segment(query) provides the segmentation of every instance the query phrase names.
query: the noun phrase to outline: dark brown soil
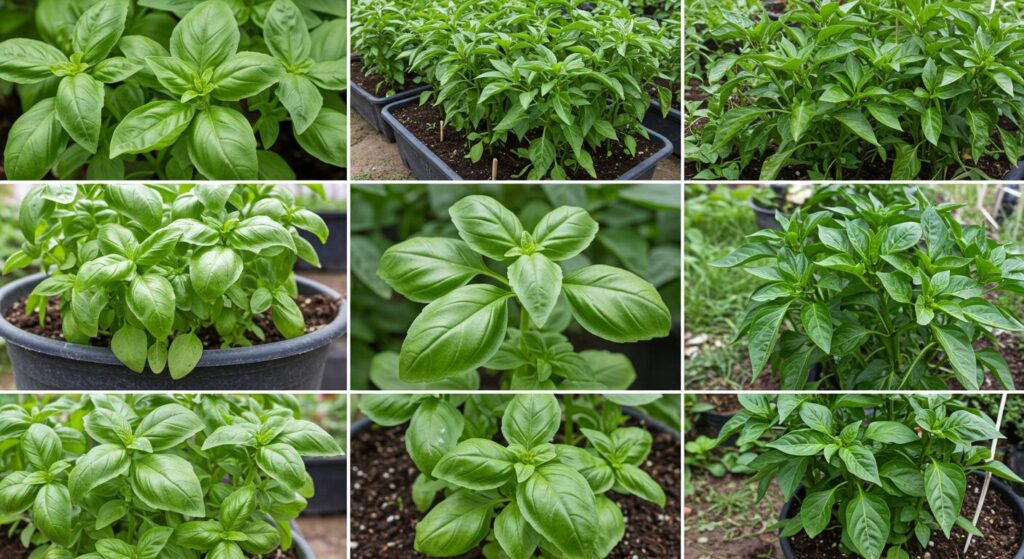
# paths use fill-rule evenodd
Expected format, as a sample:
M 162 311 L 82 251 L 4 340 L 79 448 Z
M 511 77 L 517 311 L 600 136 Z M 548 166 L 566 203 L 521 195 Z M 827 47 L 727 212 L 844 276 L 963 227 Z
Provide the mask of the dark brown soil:
M 364 63 L 360 60 L 352 60 L 350 63 L 350 73 L 351 79 L 362 88 L 369 93 L 379 97 L 387 97 L 387 91 L 393 88 L 396 94 L 422 86 L 416 82 L 416 76 L 407 73 L 405 76 L 405 85 L 386 83 L 382 76 L 375 75 L 367 76 L 364 73 Z
M 21 543 L 17 541 L 7 539 L 6 536 L 7 532 L 5 529 L 0 535 L 0 556 L 4 559 L 26 559 L 30 556 L 30 551 L 22 547 Z
M 5 319 L 13 325 L 28 332 L 56 340 L 64 340 L 60 310 L 60 298 L 50 298 L 47 305 L 45 325 L 40 326 L 38 314 L 25 315 L 26 298 L 19 299 L 6 312 Z M 307 334 L 317 330 L 334 320 L 339 310 L 340 302 L 321 295 L 301 295 L 295 299 L 304 316 Z M 246 337 L 255 345 L 285 340 L 283 336 L 272 323 L 271 311 L 253 317 L 256 324 L 262 328 L 266 335 L 265 341 L 261 341 L 249 332 Z M 206 349 L 220 349 L 222 341 L 215 330 L 211 327 L 197 332 Z M 110 343 L 109 337 L 102 336 L 92 341 L 94 346 L 107 347 Z
M 417 559 L 427 557 L 413 550 L 416 525 L 423 517 L 412 501 L 411 487 L 419 472 L 405 451 L 404 430 L 402 426 L 393 428 L 372 428 L 352 435 L 351 467 L 352 473 L 351 503 L 352 559 Z M 680 527 L 680 446 L 669 434 L 655 432 L 652 453 L 643 467 L 664 488 L 666 495 L 666 508 L 662 509 L 636 498 L 607 493 L 622 509 L 627 528 L 624 538 L 608 557 L 615 559 L 631 559 L 635 557 L 650 559 L 674 559 L 681 556 Z M 458 559 L 482 559 L 483 555 L 476 549 Z
M 468 180 L 490 180 L 492 176 L 492 159 L 498 158 L 497 180 L 526 179 L 522 171 L 530 163 L 514 154 L 516 149 L 528 147 L 529 137 L 520 143 L 511 135 L 504 151 L 492 153 L 485 152 L 480 161 L 474 164 L 466 156 L 469 152 L 470 145 L 464 133 L 451 128 L 446 128 L 444 142 L 440 140 L 439 126 L 444 117 L 438 108 L 431 103 L 420 106 L 416 102 L 392 112 L 394 116 L 420 140 L 462 178 Z M 637 156 L 630 158 L 621 143 L 612 143 L 609 148 L 611 155 L 606 157 L 605 153 L 591 153 L 598 179 L 609 180 L 617 178 L 658 151 L 655 142 L 637 136 Z M 573 180 L 593 180 L 585 171 L 581 169 L 568 177 Z
M 991 487 L 977 525 L 985 537 L 972 539 L 972 545 L 965 556 L 962 552 L 968 535 L 960 527 L 954 527 L 950 538 L 946 539 L 940 531 L 934 531 L 927 550 L 922 550 L 913 536 L 907 550 L 912 559 L 1011 559 L 1018 549 L 1022 528 L 1014 510 Z M 790 540 L 798 558 L 817 559 L 855 559 L 855 555 L 842 553 L 838 550 L 842 532 L 837 528 L 831 528 L 813 540 L 801 533 Z M 979 500 L 983 480 L 981 476 L 971 475 L 968 480 L 968 486 L 961 515 L 972 520 Z
M 772 529 L 783 501 L 777 485 L 773 483 L 763 500 L 756 502 L 756 485 L 749 477 L 730 474 L 720 477 L 714 477 L 705 470 L 695 469 L 688 486 L 693 492 L 686 497 L 684 508 L 686 523 L 684 535 L 687 559 L 781 559 L 782 555 L 778 543 L 778 532 Z

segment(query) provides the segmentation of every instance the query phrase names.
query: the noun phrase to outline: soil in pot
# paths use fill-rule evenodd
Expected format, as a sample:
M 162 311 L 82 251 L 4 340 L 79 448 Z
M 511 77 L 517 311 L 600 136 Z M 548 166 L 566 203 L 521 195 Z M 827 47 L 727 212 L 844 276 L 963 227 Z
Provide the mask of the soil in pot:
M 368 76 L 364 74 L 364 65 L 361 59 L 350 61 L 350 75 L 352 80 L 368 93 L 377 97 L 383 98 L 399 94 L 406 91 L 420 87 L 424 84 L 416 83 L 416 75 L 405 73 L 405 85 L 395 84 L 385 84 L 381 86 L 385 81 L 382 76 L 376 75 Z M 389 88 L 388 85 L 394 85 L 394 94 L 388 95 Z
M 684 536 L 687 559 L 724 559 L 779 558 L 777 531 L 770 529 L 776 522 L 777 512 L 784 501 L 774 482 L 763 500 L 757 501 L 757 484 L 752 482 L 749 477 L 730 474 L 720 477 L 713 476 L 704 470 L 696 469 L 688 485 L 693 491 L 686 499 L 684 510 L 686 521 Z
M 19 541 L 7 539 L 5 530 L 0 536 L 0 557 L 7 559 L 27 559 L 30 554 L 30 550 L 25 549 Z
M 64 340 L 60 310 L 59 298 L 51 298 L 47 304 L 45 324 L 41 327 L 37 312 L 26 316 L 25 309 L 26 298 L 22 298 L 13 304 L 7 311 L 4 317 L 11 324 L 30 333 L 56 340 Z M 333 321 L 338 314 L 340 302 L 319 293 L 318 295 L 299 295 L 295 300 L 304 315 L 307 335 L 317 330 Z M 254 317 L 256 323 L 266 334 L 266 341 L 261 341 L 251 333 L 247 333 L 247 338 L 255 345 L 280 341 L 285 339 L 273 324 L 270 310 Z M 197 331 L 205 349 L 220 349 L 222 341 L 213 326 Z M 92 346 L 108 347 L 110 343 L 109 337 L 103 337 L 92 340 Z
M 417 559 L 428 557 L 413 550 L 416 524 L 424 517 L 413 504 L 411 488 L 419 473 L 406 452 L 404 440 L 405 426 L 391 428 L 370 428 L 352 434 L 350 459 L 352 480 L 351 501 L 352 559 Z M 652 431 L 654 438 L 651 455 L 643 468 L 665 489 L 667 507 L 663 509 L 634 497 L 607 494 L 620 506 L 627 521 L 625 536 L 608 557 L 615 559 L 681 557 L 681 544 L 678 536 L 681 524 L 679 516 L 681 475 L 679 461 L 680 447 L 670 434 Z M 483 554 L 474 549 L 458 559 L 482 559 Z
M 467 157 L 471 145 L 466 139 L 466 134 L 451 127 L 446 128 L 443 143 L 440 138 L 439 126 L 444 117 L 433 103 L 422 105 L 413 103 L 396 109 L 389 109 L 394 117 L 464 180 L 490 180 L 492 176 L 492 159 L 498 158 L 497 180 L 518 180 L 527 178 L 519 175 L 530 162 L 515 155 L 515 150 L 519 148 L 527 149 L 531 136 L 520 143 L 511 135 L 504 151 L 497 153 L 485 153 L 478 163 L 472 163 Z M 659 151 L 659 147 L 654 141 L 637 136 L 637 156 L 629 157 L 625 152 L 625 147 L 620 143 L 612 144 L 610 158 L 603 153 L 592 153 L 594 166 L 599 179 L 612 180 L 622 175 Z M 572 180 L 594 180 L 584 170 L 580 169 L 568 178 Z
M 949 540 L 939 531 L 932 532 L 932 538 L 927 550 L 922 550 L 914 537 L 911 542 L 908 550 L 912 559 L 934 559 L 947 558 L 970 559 L 1008 559 L 1013 557 L 1018 550 L 1022 527 L 1015 510 L 1001 498 L 1000 494 L 990 488 L 977 526 L 985 537 L 973 539 L 967 555 L 961 554 L 968 534 L 956 525 Z M 840 553 L 841 530 L 833 527 L 812 540 L 802 532 L 790 540 L 798 559 L 856 559 L 856 555 Z M 970 474 L 961 515 L 971 519 L 978 504 L 984 477 Z M 799 510 L 794 510 L 792 514 L 798 514 Z

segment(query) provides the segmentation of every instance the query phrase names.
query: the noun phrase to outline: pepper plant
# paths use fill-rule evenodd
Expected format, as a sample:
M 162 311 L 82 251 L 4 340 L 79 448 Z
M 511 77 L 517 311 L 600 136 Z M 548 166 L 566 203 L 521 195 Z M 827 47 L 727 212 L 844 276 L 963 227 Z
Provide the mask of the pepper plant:
M 195 2 L 144 2 L 139 6 L 128 0 L 101 0 L 93 3 L 73 2 L 69 9 L 78 22 L 60 27 L 46 21 L 51 15 L 50 3 L 37 7 L 43 40 L 18 38 L 0 42 L 0 78 L 22 84 L 20 92 L 26 112 L 15 122 L 4 150 L 4 169 L 9 179 L 37 180 L 52 172 L 62 178 L 79 178 L 85 166 L 88 178 L 120 180 L 130 176 L 137 178 L 295 179 L 289 162 L 273 150 L 281 122 L 290 121 L 295 139 L 309 155 L 336 166 L 345 166 L 345 111 L 340 92 L 346 88 L 343 18 L 324 23 L 314 11 L 338 12 L 324 3 L 278 0 L 235 11 L 226 0 Z M 178 21 L 153 7 L 171 9 L 184 16 Z M 261 151 L 250 116 L 263 139 Z M 309 28 L 310 18 L 317 24 L 312 33 Z M 326 104 L 325 94 L 335 98 Z
M 781 535 L 791 537 L 804 531 L 812 540 L 827 530 L 841 530 L 842 551 L 866 559 L 909 559 L 911 551 L 927 549 L 932 538 L 949 537 L 954 526 L 980 537 L 980 532 L 970 523 L 974 510 L 962 510 L 969 474 L 986 472 L 1014 482 L 1024 481 L 999 461 L 989 461 L 988 441 L 1003 438 L 988 416 L 948 395 L 787 395 L 739 394 L 743 409 L 724 426 L 717 440 L 722 441 L 739 433 L 745 438 L 766 440 L 768 448 L 750 463 L 762 499 L 775 479 L 786 500 L 796 498 L 800 510 L 781 522 Z M 1000 498 L 990 490 L 988 499 Z
M 532 231 L 526 230 L 516 215 L 492 197 L 472 194 L 455 202 L 448 210 L 460 239 L 441 237 L 415 237 L 391 247 L 383 253 L 377 273 L 389 287 L 413 301 L 428 303 L 409 328 L 397 362 L 397 378 L 404 383 L 417 383 L 424 389 L 450 378 L 470 376 L 480 367 L 507 372 L 502 384 L 513 389 L 551 389 L 557 387 L 627 388 L 634 375 L 627 359 L 608 352 L 576 352 L 561 331 L 566 327 L 569 313 L 582 328 L 597 336 L 621 344 L 668 336 L 673 318 L 655 287 L 632 272 L 600 263 L 563 269 L 570 260 L 584 252 L 598 234 L 599 224 L 582 208 L 566 206 L 556 208 L 541 218 Z M 509 314 L 512 300 L 518 308 L 518 328 L 510 325 Z M 502 274 L 486 264 L 484 258 L 507 267 Z M 472 282 L 480 276 L 489 282 Z
M 420 472 L 411 491 L 418 510 L 427 514 L 416 526 L 415 550 L 432 557 L 453 557 L 481 547 L 486 557 L 532 558 L 538 553 L 572 559 L 593 559 L 607 556 L 624 536 L 625 524 L 620 508 L 606 493 L 632 495 L 664 507 L 666 494 L 656 481 L 640 468 L 651 452 L 652 438 L 647 429 L 622 426 L 626 419 L 613 396 L 605 400 L 598 396 L 563 396 L 564 411 L 554 395 L 471 396 L 465 402 L 465 415 L 458 410 L 462 396 L 392 395 L 367 395 L 360 399 L 360 409 L 379 425 L 395 426 L 410 422 L 405 433 L 406 449 Z M 651 403 L 659 398 L 655 395 L 622 401 Z M 482 406 L 487 406 L 486 421 L 477 420 Z M 561 428 L 562 443 L 552 443 Z M 435 505 L 439 493 L 444 498 Z
M 717 7 L 708 9 L 726 12 L 707 35 L 718 44 L 735 43 L 734 51 L 715 54 L 706 66 L 705 87 L 708 96 L 699 116 L 709 119 L 703 128 L 696 129 L 686 151 L 701 171 L 699 178 L 720 178 L 760 163 L 760 179 L 771 180 L 787 167 L 799 169 L 812 179 L 856 178 L 880 166 L 892 180 L 911 179 L 1003 178 L 987 176 L 993 168 L 984 161 L 1002 161 L 1003 173 L 1016 166 L 1024 155 L 1018 132 L 1023 116 L 1018 100 L 1024 79 L 1018 44 L 1024 36 L 1015 15 L 1000 9 L 990 13 L 988 4 L 932 0 L 809 3 L 796 0 L 778 21 Z
M 412 38 L 406 38 L 402 45 L 398 41 L 400 36 L 405 32 L 411 18 L 415 18 L 419 12 L 427 7 L 427 2 L 404 2 L 400 4 L 379 0 L 362 0 L 354 3 L 352 7 L 352 49 L 361 56 L 364 76 L 379 76 L 382 80 L 374 91 L 368 92 L 380 97 L 388 97 L 417 85 L 416 83 L 406 83 L 406 77 L 409 72 L 409 61 L 401 57 L 403 50 L 411 46 Z
M 0 476 L 0 522 L 10 525 L 26 548 L 34 548 L 33 556 L 92 559 L 222 558 L 266 554 L 292 546 L 291 522 L 303 509 L 314 490 L 301 456 L 334 456 L 342 453 L 334 439 L 313 423 L 297 417 L 299 403 L 291 396 L 144 395 L 120 397 L 93 394 L 75 399 L 70 397 L 5 405 L 0 410 L 0 446 L 13 465 Z
M 971 391 L 980 388 L 987 370 L 1008 391 L 1015 388 L 1008 366 L 996 348 L 995 330 L 1024 331 L 1019 319 L 994 296 L 1002 292 L 1017 292 L 1023 285 L 1024 260 L 1008 246 L 989 238 L 984 227 L 960 224 L 954 214 L 955 204 L 933 204 L 923 191 L 909 189 L 899 198 L 885 204 L 873 196 L 843 190 L 831 191 L 846 202 L 806 214 L 799 208 L 789 217 L 776 213 L 782 230 L 766 229 L 748 236 L 748 242 L 712 266 L 741 268 L 766 282 L 755 291 L 736 329 L 737 338 L 746 337 L 754 379 L 769 364 L 787 390 L 810 387 L 809 373 L 820 364 L 820 386 L 867 390 L 945 389 L 952 378 Z M 976 348 L 976 342 L 987 338 L 995 347 Z
M 305 334 L 304 316 L 293 298 L 298 294 L 292 269 L 298 257 L 319 267 L 316 251 L 295 229 L 305 229 L 325 241 L 329 233 L 323 220 L 313 212 L 295 206 L 293 193 L 286 187 L 270 185 L 162 185 L 158 186 L 46 184 L 33 188 L 21 203 L 19 222 L 26 244 L 3 264 L 5 274 L 34 263 L 51 274 L 34 288 L 26 303 L 26 314 L 38 312 L 43 322 L 49 298 L 59 297 L 63 336 L 68 342 L 84 344 L 107 336 L 115 356 L 130 370 L 159 373 L 166 369 L 175 380 L 193 371 L 205 348 L 198 334 L 207 329 L 216 333 L 222 347 L 248 346 L 267 337 L 253 318 L 269 310 L 275 328 L 287 339 Z M 323 195 L 322 187 L 310 185 Z

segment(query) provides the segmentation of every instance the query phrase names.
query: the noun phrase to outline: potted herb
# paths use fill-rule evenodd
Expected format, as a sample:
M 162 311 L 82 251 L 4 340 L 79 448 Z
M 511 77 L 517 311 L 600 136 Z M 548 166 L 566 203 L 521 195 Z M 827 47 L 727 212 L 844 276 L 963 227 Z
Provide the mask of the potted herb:
M 308 501 L 303 514 L 310 515 L 331 515 L 344 514 L 347 509 L 348 490 L 347 461 L 345 456 L 305 457 L 303 461 L 317 491 Z M 342 395 L 332 395 L 319 394 L 314 396 L 310 395 L 299 400 L 302 417 L 306 418 L 325 430 L 335 441 L 343 451 L 346 447 L 346 442 L 348 431 L 348 400 Z
M 318 283 L 296 277 L 292 271 L 296 257 L 318 264 L 314 248 L 297 234 L 297 229 L 311 230 L 325 241 L 330 231 L 316 214 L 296 206 L 290 189 L 274 185 L 200 186 L 37 185 L 22 201 L 19 222 L 27 243 L 4 263 L 5 274 L 35 262 L 46 272 L 14 282 L 0 290 L 0 336 L 6 338 L 18 386 L 22 389 L 160 389 L 319 388 L 329 344 L 345 333 L 345 318 L 341 296 Z
M 989 440 L 1002 438 L 989 417 L 947 395 L 781 395 L 777 397 L 740 394 L 744 410 L 723 429 L 720 439 L 737 433 L 767 439 L 767 450 L 750 464 L 763 493 L 774 478 L 788 502 L 780 517 L 781 545 L 787 559 L 821 556 L 819 549 L 836 548 L 864 559 L 920 557 L 925 550 L 931 556 L 952 557 L 961 554 L 966 533 L 974 534 L 972 549 L 979 557 L 1002 556 L 1021 557 L 1024 552 L 1024 505 L 1006 485 L 992 478 L 984 498 L 1000 504 L 1017 529 L 1001 533 L 990 528 L 997 519 L 981 517 L 977 522 L 986 528 L 985 538 L 973 522 L 975 510 L 964 506 L 965 501 L 978 501 L 977 491 L 985 480 L 976 473 L 991 474 L 1015 482 L 1023 481 L 999 461 L 990 461 Z
M 402 55 L 405 46 L 399 41 L 410 19 L 423 7 L 424 2 L 404 2 L 400 5 L 388 2 L 369 0 L 361 0 L 352 3 L 351 26 L 352 47 L 357 54 L 351 57 L 352 93 L 352 108 L 391 143 L 395 142 L 394 130 L 383 120 L 381 113 L 384 107 L 395 102 L 415 97 L 427 89 L 429 85 L 420 85 L 421 79 L 410 72 L 409 63 Z
M 102 558 L 239 557 L 296 549 L 299 559 L 316 559 L 290 522 L 297 517 L 315 490 L 303 467 L 301 456 L 333 456 L 342 452 L 332 437 L 314 424 L 296 417 L 297 402 L 289 396 L 148 395 L 116 396 L 94 395 L 28 401 L 0 407 L 0 419 L 6 427 L 0 437 L 3 459 L 12 466 L 0 475 L 0 521 L 23 547 L 32 549 L 33 556 Z
M 477 368 L 501 372 L 503 388 L 523 390 L 563 388 L 626 389 L 636 375 L 626 357 L 605 351 L 576 352 L 563 332 L 574 319 L 586 332 L 621 345 L 669 335 L 673 317 L 655 287 L 631 271 L 603 264 L 581 265 L 577 257 L 585 252 L 598 234 L 599 225 L 583 208 L 563 206 L 548 212 L 530 232 L 515 214 L 492 197 L 472 194 L 453 203 L 448 211 L 459 237 L 415 237 L 388 248 L 381 257 L 377 275 L 392 289 L 411 300 L 427 304 L 411 324 L 399 352 L 370 374 L 376 385 L 388 389 L 433 389 L 453 383 L 459 386 L 479 384 Z M 506 271 L 495 271 L 486 261 L 499 263 Z M 510 314 L 518 311 L 518 321 L 510 321 Z
M 615 548 L 628 556 L 643 549 L 659 549 L 666 557 L 680 555 L 678 526 L 673 511 L 679 490 L 678 435 L 659 431 L 652 420 L 630 420 L 618 404 L 651 404 L 658 395 L 636 397 L 564 396 L 561 403 L 554 395 L 475 395 L 466 397 L 414 395 L 367 395 L 360 399 L 360 409 L 381 427 L 371 432 L 365 423 L 353 459 L 353 473 L 359 486 L 353 496 L 353 507 L 384 506 L 397 526 L 409 526 L 404 539 L 388 533 L 389 542 L 380 542 L 365 527 L 355 528 L 353 557 L 360 559 L 387 551 L 390 557 L 415 557 L 414 551 L 432 557 L 450 557 L 470 553 L 488 556 L 533 557 L 537 551 L 547 556 L 574 558 L 606 557 Z M 381 487 L 374 473 L 380 467 L 393 469 L 397 479 L 410 481 L 396 492 Z M 630 525 L 649 520 L 653 523 L 639 537 Z M 410 501 L 416 506 L 391 509 L 399 500 Z M 370 496 L 389 494 L 384 504 Z M 404 473 L 411 468 L 415 481 Z
M 806 213 L 800 208 L 789 218 L 779 216 L 782 230 L 763 230 L 749 236 L 749 242 L 711 265 L 742 268 L 767 282 L 753 293 L 742 322 L 737 325 L 737 337 L 746 338 L 754 379 L 769 365 L 787 390 L 805 388 L 812 365 L 821 364 L 820 385 L 846 389 L 947 389 L 953 380 L 971 391 L 979 388 L 987 371 L 1006 389 L 1013 389 L 1013 380 L 1004 359 L 996 348 L 974 348 L 975 341 L 993 337 L 993 330 L 1021 331 L 1024 327 L 1010 310 L 989 295 L 1018 288 L 1018 270 L 1024 269 L 1024 261 L 1005 245 L 988 238 L 984 227 L 960 224 L 953 214 L 955 205 L 934 205 L 922 190 L 906 190 L 889 203 L 853 192 L 839 192 L 847 204 Z
M 21 36 L 0 42 L 0 79 L 19 84 L 20 105 L 11 109 L 20 113 L 5 136 L 2 171 L 10 180 L 37 180 L 45 178 L 105 180 L 145 179 L 174 180 L 293 180 L 298 176 L 322 179 L 345 176 L 346 138 L 345 6 L 340 3 L 278 0 L 256 3 L 235 3 L 219 0 L 180 2 L 150 2 L 131 0 L 101 0 L 94 2 L 36 2 L 34 25 Z

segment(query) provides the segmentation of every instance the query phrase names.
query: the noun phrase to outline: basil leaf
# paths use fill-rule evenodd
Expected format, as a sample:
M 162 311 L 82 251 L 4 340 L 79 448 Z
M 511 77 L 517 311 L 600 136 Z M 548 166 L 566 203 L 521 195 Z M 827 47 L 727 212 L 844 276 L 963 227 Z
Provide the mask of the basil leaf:
M 508 251 L 517 246 L 522 237 L 524 229 L 516 216 L 497 201 L 487 196 L 471 195 L 461 199 L 449 208 L 449 213 L 462 239 L 477 252 L 496 260 L 504 260 Z
M 111 340 L 111 349 L 120 362 L 133 371 L 139 373 L 143 372 L 147 362 L 149 345 L 147 336 L 144 330 L 130 325 L 125 325 L 115 332 Z
M 367 394 L 359 399 L 359 410 L 375 423 L 387 427 L 397 426 L 410 420 L 420 403 L 420 399 L 414 396 L 403 394 Z
M 124 117 L 115 129 L 111 140 L 110 157 L 114 158 L 124 154 L 134 154 L 163 149 L 174 144 L 191 123 L 195 114 L 194 107 L 175 101 L 154 101 L 133 110 Z
M 193 332 L 186 334 L 178 334 L 171 343 L 168 354 L 168 368 L 172 378 L 176 380 L 182 378 L 192 371 L 198 363 L 202 356 L 203 350 L 203 344 Z
M 92 71 L 92 76 L 100 82 L 107 84 L 125 81 L 140 71 L 143 67 L 142 63 L 123 57 L 112 57 L 99 62 Z
M 48 470 L 52 465 L 63 457 L 63 448 L 60 438 L 54 430 L 47 425 L 37 423 L 30 426 L 23 437 L 21 447 L 29 464 L 38 471 Z
M 190 463 L 181 457 L 165 454 L 150 454 L 133 459 L 131 467 L 131 486 L 135 495 L 145 504 L 158 510 L 164 510 L 194 517 L 201 517 L 205 515 L 205 506 L 201 484 Z
M 231 249 L 223 246 L 214 246 L 196 254 L 193 258 L 189 267 L 192 286 L 200 297 L 207 301 L 212 301 L 222 296 L 232 286 L 236 283 L 243 273 L 243 265 L 241 257 Z
M 111 50 L 117 43 L 124 31 L 130 3 L 126 0 L 100 0 L 82 14 L 75 25 L 72 43 L 74 51 L 83 53 L 85 62 L 94 63 L 105 59 Z
M 538 223 L 533 232 L 534 241 L 542 251 L 543 255 L 552 260 L 556 261 L 565 260 L 577 256 L 591 244 L 599 229 L 598 223 L 592 219 L 588 213 L 581 208 L 562 206 L 546 214 Z
M 411 458 L 421 472 L 431 474 L 442 457 L 454 449 L 464 429 L 464 418 L 449 402 L 434 398 L 422 402 L 412 416 L 411 421 L 405 435 L 405 444 Z
M 147 186 L 139 186 L 120 184 L 105 187 L 105 199 L 113 208 L 125 215 L 137 221 L 148 231 L 153 232 L 161 227 L 163 216 L 163 201 L 158 192 Z
M 38 180 L 43 178 L 55 164 L 60 153 L 64 150 L 68 140 L 68 136 L 57 118 L 55 107 L 56 99 L 51 98 L 39 102 L 19 117 L 10 129 L 4 151 L 4 172 L 9 180 Z
M 536 532 L 549 541 L 568 559 L 592 559 L 597 535 L 597 509 L 595 498 L 586 481 L 580 474 L 561 464 L 549 463 L 539 466 L 527 481 L 517 485 L 515 500 L 523 515 Z
M 523 516 L 514 500 L 508 504 L 496 518 L 494 522 L 494 529 L 495 539 L 510 559 L 528 559 L 532 558 L 540 542 L 540 536 L 529 524 Z
M 457 486 L 479 491 L 495 489 L 507 483 L 511 478 L 516 457 L 511 451 L 492 441 L 483 439 L 470 439 L 460 443 L 444 455 L 430 472 L 433 477 L 444 480 Z
M 145 61 L 152 73 L 164 88 L 175 97 L 180 97 L 190 90 L 198 77 L 195 69 L 183 60 L 173 56 L 148 56 Z
M 311 49 L 311 39 L 306 25 L 306 21 L 298 7 L 290 0 L 276 0 L 271 6 L 264 20 L 263 28 L 265 41 L 270 52 L 289 66 L 296 67 L 310 57 Z
M 304 132 L 295 136 L 301 147 L 308 153 L 323 162 L 338 167 L 345 167 L 347 159 L 347 117 L 345 113 L 328 107 L 324 107 L 313 122 Z
M 504 339 L 508 318 L 507 300 L 512 294 L 493 286 L 480 284 L 461 287 L 427 305 L 409 328 L 400 352 L 400 378 L 406 382 L 421 382 L 459 375 L 483 365 L 498 351 Z
M 322 428 L 310 421 L 292 419 L 287 422 L 275 441 L 293 447 L 301 456 L 318 456 L 322 457 L 335 456 L 341 454 L 342 450 L 335 439 Z
M 195 7 L 174 27 L 170 42 L 170 51 L 172 55 L 187 62 L 201 74 L 204 70 L 215 68 L 237 52 L 240 39 L 240 32 L 233 13 L 227 3 L 219 0 L 208 0 Z
M 307 482 L 308 475 L 300 455 L 291 446 L 280 443 L 275 443 L 260 448 L 256 456 L 256 461 L 260 469 L 268 475 L 293 491 L 299 492 Z
M 51 482 L 40 487 L 32 507 L 32 518 L 35 526 L 41 534 L 51 541 L 65 547 L 70 546 L 74 536 L 74 529 L 72 525 L 74 521 L 72 506 L 68 489 L 63 485 Z
M 212 75 L 212 82 L 216 86 L 212 94 L 215 98 L 226 101 L 237 101 L 254 96 L 280 81 L 285 75 L 284 69 L 276 59 L 261 53 L 243 51 L 234 55 L 218 66 Z
M 509 443 L 518 444 L 529 450 L 548 442 L 554 437 L 558 430 L 561 419 L 561 409 L 556 398 L 551 394 L 539 395 L 520 394 L 514 397 L 505 410 L 502 418 L 501 429 L 502 434 Z
M 558 300 L 562 285 L 562 269 L 541 252 L 518 257 L 508 269 L 508 276 L 511 287 L 520 302 L 538 327 L 543 327 L 547 322 Z
M 460 490 L 451 494 L 429 512 L 416 526 L 416 533 L 414 547 L 418 552 L 437 557 L 455 556 L 468 552 L 479 544 L 487 535 L 490 529 L 495 503 L 493 499 L 467 490 Z
M 127 301 L 129 310 L 133 313 L 156 339 L 165 339 L 169 336 L 174 323 L 175 309 L 175 295 L 174 290 L 169 281 L 162 276 L 154 274 L 139 275 L 132 281 L 128 292 Z
M 316 119 L 320 112 L 324 101 L 322 94 L 313 82 L 304 76 L 292 74 L 285 74 L 278 84 L 276 94 L 281 103 L 289 112 L 297 134 L 304 134 Z
M 671 327 L 671 314 L 654 287 L 636 275 L 620 269 L 604 265 L 592 265 L 580 269 L 566 276 L 563 282 L 563 288 L 574 317 L 587 331 L 611 341 L 621 343 L 642 341 L 667 336 Z
M 150 442 L 154 452 L 159 452 L 176 447 L 204 429 L 204 424 L 194 412 L 178 404 L 165 404 L 146 414 L 135 432 L 135 437 L 146 437 Z
M 212 106 L 195 116 L 190 129 L 188 148 L 190 159 L 200 173 L 212 180 L 251 180 L 258 178 L 257 144 L 252 128 L 247 119 L 238 110 L 217 106 Z
M 51 66 L 68 61 L 67 57 L 58 49 L 44 42 L 25 38 L 13 38 L 0 42 L 0 79 L 14 83 L 23 84 L 31 84 L 39 82 L 53 76 Z

